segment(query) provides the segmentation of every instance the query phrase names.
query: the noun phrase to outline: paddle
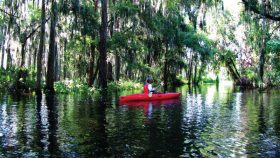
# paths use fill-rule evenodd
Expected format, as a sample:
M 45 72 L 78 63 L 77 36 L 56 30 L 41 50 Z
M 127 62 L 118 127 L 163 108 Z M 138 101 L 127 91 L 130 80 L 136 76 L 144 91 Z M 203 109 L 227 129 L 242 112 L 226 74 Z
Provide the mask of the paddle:
M 162 82 L 161 81 L 160 85 L 159 85 L 154 89 L 157 89 L 165 84 Z
M 154 89 L 157 89 L 165 84 L 162 82 L 161 81 L 160 85 L 159 85 Z M 151 97 L 152 97 L 153 92 L 149 92 L 148 96 Z

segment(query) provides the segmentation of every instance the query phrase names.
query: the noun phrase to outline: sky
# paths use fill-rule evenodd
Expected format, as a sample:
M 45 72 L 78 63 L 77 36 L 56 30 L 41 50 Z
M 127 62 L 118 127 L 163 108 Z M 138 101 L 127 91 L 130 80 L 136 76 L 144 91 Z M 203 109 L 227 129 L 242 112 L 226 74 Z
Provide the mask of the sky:
M 241 0 L 223 0 L 224 4 L 224 8 L 230 12 L 233 16 L 238 17 L 242 6 L 242 4 Z

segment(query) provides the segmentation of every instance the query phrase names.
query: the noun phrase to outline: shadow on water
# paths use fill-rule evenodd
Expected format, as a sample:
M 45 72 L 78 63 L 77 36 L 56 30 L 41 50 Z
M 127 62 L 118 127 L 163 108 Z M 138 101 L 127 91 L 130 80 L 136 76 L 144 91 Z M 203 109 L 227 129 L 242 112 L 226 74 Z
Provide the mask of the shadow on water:
M 84 95 L 44 95 L 40 97 L 32 96 L 13 96 L 0 93 L 0 157 L 279 157 L 280 139 L 280 122 L 279 91 L 270 91 L 266 93 L 262 93 L 252 90 L 241 92 L 230 86 L 210 85 L 193 88 L 181 87 L 176 90 L 183 95 L 179 100 L 172 100 L 149 102 L 137 102 L 123 105 L 119 103 L 118 97 L 122 93 L 113 93 L 102 99 Z
M 54 155 L 60 155 L 58 154 L 62 152 L 59 151 L 58 140 L 57 140 L 58 122 L 58 104 L 56 96 L 52 95 L 46 95 L 46 105 L 48 109 L 48 122 L 49 124 L 48 129 L 49 133 L 48 140 L 49 144 L 48 145 L 49 152 L 51 156 Z
M 96 110 L 97 116 L 96 121 L 97 119 L 97 128 L 96 133 L 100 134 L 96 142 L 96 149 L 93 154 L 92 156 L 101 157 L 108 157 L 110 156 L 108 152 L 109 148 L 109 144 L 107 140 L 107 136 L 106 125 L 108 124 L 106 120 L 106 109 L 108 105 L 107 102 L 108 97 L 106 93 L 106 96 L 102 96 L 104 97 L 98 99 L 97 102 Z
M 44 130 L 42 121 L 43 121 L 41 116 L 42 104 L 42 97 L 41 95 L 36 97 L 36 132 L 35 130 L 36 136 L 37 138 L 35 143 L 38 147 L 39 153 L 44 153 L 42 152 L 45 147 L 45 145 L 42 140 L 43 140 L 44 136 L 44 132 L 43 132 Z M 41 157 L 45 155 L 42 154 L 37 155 Z

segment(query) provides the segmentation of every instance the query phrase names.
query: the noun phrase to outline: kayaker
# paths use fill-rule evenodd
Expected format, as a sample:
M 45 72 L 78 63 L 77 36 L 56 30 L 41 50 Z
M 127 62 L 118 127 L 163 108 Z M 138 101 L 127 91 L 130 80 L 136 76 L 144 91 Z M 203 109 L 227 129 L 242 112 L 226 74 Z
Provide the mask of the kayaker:
M 156 90 L 156 88 L 153 88 L 152 84 L 153 82 L 153 78 L 150 76 L 148 76 L 146 80 L 146 82 L 144 86 L 144 92 L 145 94 L 154 93 L 158 93 Z M 163 83 L 160 84 L 163 85 Z

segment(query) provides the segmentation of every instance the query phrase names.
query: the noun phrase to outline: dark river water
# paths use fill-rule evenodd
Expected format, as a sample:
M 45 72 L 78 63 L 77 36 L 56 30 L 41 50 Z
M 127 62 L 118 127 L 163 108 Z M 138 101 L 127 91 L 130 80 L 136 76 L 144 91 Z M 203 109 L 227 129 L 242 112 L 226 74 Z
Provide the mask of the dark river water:
M 82 95 L 62 95 L 35 97 L 37 96 L 14 96 L 0 93 L 0 157 L 280 157 L 280 93 L 277 89 L 261 93 L 257 91 L 242 91 L 235 90 L 230 86 L 218 86 L 212 85 L 190 90 L 186 87 L 177 88 L 177 91 L 183 93 L 179 100 L 168 100 L 161 102 L 139 102 L 134 105 L 119 105 L 117 98 L 119 94 L 113 93 L 105 104 L 94 97 Z

